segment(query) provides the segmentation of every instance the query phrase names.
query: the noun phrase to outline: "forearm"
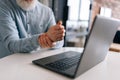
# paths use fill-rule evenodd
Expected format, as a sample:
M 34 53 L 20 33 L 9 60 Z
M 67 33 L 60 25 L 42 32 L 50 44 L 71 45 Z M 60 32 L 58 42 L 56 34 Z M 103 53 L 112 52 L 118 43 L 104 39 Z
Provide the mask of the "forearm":
M 6 41 L 6 47 L 9 47 L 7 48 L 11 51 L 9 52 L 16 53 L 21 52 L 19 53 L 23 52 L 21 53 L 27 53 L 32 51 L 38 48 L 39 46 L 37 39 L 38 41 L 38 36 L 40 35 L 35 35 L 29 38 L 25 38 L 16 40 L 17 39 L 11 40 L 10 39 L 7 43 Z

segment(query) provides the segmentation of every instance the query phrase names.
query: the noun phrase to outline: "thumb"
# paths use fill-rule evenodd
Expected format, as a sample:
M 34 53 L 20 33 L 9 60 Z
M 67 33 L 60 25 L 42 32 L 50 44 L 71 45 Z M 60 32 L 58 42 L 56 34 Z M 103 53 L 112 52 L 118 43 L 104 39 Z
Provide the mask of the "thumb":
M 62 20 L 59 20 L 57 23 L 57 25 L 62 25 L 63 24 Z

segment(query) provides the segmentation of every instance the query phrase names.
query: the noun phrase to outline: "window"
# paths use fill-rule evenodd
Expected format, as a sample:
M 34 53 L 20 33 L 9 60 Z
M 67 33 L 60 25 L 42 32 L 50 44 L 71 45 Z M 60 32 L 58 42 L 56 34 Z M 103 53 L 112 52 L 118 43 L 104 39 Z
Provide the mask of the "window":
M 88 0 L 81 0 L 81 5 L 79 15 L 80 15 L 79 19 L 82 20 L 89 20 L 89 13 L 90 1 Z
M 88 27 L 89 16 L 90 12 L 90 2 L 92 1 L 88 0 L 68 0 L 69 11 L 67 25 L 69 27 L 71 25 L 75 27 L 77 25 L 78 26 L 83 25 Z
M 79 4 L 80 0 L 68 0 L 69 12 L 69 14 L 68 17 L 69 15 L 68 19 L 71 20 L 78 20 L 79 8 Z

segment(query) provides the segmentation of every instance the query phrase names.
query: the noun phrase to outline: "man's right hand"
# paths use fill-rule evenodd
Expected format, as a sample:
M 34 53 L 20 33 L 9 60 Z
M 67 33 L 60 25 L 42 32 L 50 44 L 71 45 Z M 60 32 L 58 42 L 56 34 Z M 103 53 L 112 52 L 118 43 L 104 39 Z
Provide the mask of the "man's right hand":
M 65 31 L 64 26 L 61 25 L 63 24 L 57 24 L 57 25 L 50 27 L 48 31 L 46 33 L 49 38 L 54 42 L 58 41 L 63 40 L 65 35 Z

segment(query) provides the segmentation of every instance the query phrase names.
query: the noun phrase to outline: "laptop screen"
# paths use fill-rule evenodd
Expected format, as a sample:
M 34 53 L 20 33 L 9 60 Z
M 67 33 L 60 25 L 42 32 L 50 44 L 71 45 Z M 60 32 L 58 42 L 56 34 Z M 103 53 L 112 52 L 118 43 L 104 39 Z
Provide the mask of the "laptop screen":
M 103 61 L 109 49 L 109 47 L 112 42 L 118 27 L 120 24 L 120 20 L 111 18 L 109 18 L 97 15 L 93 22 L 92 27 L 87 40 L 85 46 L 82 57 L 80 63 L 79 67 L 78 65 L 77 75 L 79 75 L 91 68 L 102 61 Z

